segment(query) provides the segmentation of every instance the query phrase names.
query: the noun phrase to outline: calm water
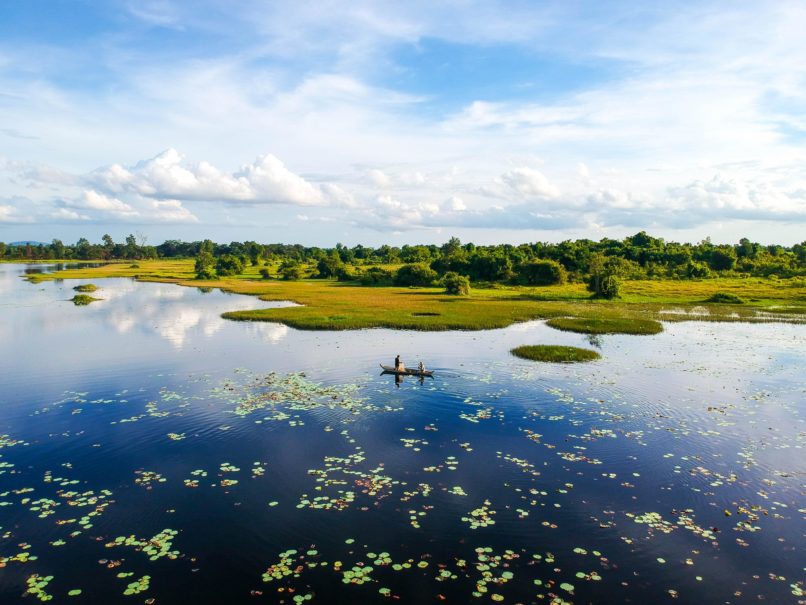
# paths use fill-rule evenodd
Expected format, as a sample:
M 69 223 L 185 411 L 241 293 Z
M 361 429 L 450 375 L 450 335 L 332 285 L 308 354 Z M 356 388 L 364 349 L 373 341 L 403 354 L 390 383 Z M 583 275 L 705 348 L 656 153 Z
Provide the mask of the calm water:
M 296 331 L 277 324 L 227 322 L 218 316 L 222 311 L 271 306 L 252 298 L 128 280 L 98 280 L 100 302 L 80 308 L 69 303 L 75 281 L 35 284 L 23 281 L 25 266 L 0 264 L 0 603 L 29 602 L 52 595 L 54 602 L 87 603 L 439 603 L 492 602 L 519 603 L 750 603 L 803 603 L 805 553 L 806 325 L 669 323 L 664 333 L 652 337 L 608 336 L 594 342 L 604 359 L 578 366 L 537 365 L 510 357 L 507 350 L 519 344 L 556 343 L 591 346 L 583 336 L 557 332 L 536 321 L 490 332 L 420 333 L 377 330 L 337 333 Z M 390 363 L 397 352 L 412 366 L 421 354 L 436 378 L 422 381 L 379 375 L 378 362 Z

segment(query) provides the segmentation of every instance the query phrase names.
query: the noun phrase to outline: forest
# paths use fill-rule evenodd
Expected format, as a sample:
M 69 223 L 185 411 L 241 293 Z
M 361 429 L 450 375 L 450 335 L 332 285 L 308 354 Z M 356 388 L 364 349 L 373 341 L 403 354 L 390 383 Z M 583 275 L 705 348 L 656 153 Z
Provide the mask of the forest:
M 557 243 L 539 242 L 519 245 L 503 244 L 481 246 L 462 242 L 454 237 L 442 245 L 414 245 L 369 247 L 361 245 L 350 247 L 338 244 L 333 248 L 308 247 L 297 244 L 262 244 L 252 241 L 219 244 L 208 240 L 191 242 L 168 240 L 156 246 L 146 245 L 146 238 L 129 235 L 124 242 L 116 242 L 107 233 L 98 244 L 82 238 L 70 246 L 55 238 L 50 244 L 0 243 L 0 259 L 10 261 L 63 260 L 134 261 L 148 259 L 194 258 L 197 276 L 204 279 L 241 274 L 247 265 L 261 266 L 260 273 L 264 279 L 318 278 L 360 282 L 364 285 L 429 285 L 454 281 L 460 291 L 468 282 L 534 285 L 587 282 L 593 292 L 608 297 L 608 280 L 669 279 L 681 280 L 720 277 L 769 277 L 782 279 L 806 275 L 806 241 L 792 246 L 763 245 L 744 238 L 734 245 L 716 244 L 707 239 L 695 244 L 668 242 L 642 231 L 622 240 L 609 239 L 564 241 Z

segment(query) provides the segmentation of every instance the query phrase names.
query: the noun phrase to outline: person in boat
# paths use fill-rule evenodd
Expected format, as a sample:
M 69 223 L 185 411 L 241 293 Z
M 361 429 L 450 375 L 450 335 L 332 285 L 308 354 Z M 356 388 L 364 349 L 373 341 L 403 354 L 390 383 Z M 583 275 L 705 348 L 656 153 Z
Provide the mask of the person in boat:
M 405 367 L 404 363 L 400 360 L 400 355 L 398 354 L 395 359 L 395 361 L 394 366 L 396 371 L 405 371 Z
M 418 368 L 420 372 L 424 372 L 425 370 L 424 362 L 420 361 L 418 367 Z

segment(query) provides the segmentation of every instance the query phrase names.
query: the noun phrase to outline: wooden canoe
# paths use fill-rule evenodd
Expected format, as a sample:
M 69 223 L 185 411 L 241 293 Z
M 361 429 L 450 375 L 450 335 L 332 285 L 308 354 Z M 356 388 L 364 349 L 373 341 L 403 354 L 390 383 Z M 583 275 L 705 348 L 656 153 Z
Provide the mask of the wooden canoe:
M 388 366 L 381 364 L 379 365 L 383 370 L 386 373 L 402 375 L 425 376 L 433 376 L 433 370 L 422 370 L 422 371 L 417 368 L 407 368 L 403 370 L 396 369 L 394 366 Z

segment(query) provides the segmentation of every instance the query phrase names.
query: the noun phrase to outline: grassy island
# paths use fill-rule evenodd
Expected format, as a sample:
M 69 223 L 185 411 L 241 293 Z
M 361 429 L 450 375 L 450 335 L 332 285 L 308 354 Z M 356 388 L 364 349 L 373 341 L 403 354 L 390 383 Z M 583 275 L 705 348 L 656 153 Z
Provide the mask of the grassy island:
M 572 363 L 592 361 L 600 358 L 600 354 L 595 351 L 587 349 L 569 346 L 551 345 L 523 345 L 510 350 L 512 354 L 520 358 L 535 361 L 559 363 Z
M 81 284 L 74 287 L 73 290 L 77 292 L 86 293 L 91 293 L 97 291 L 98 287 L 96 285 L 89 283 L 91 284 Z
M 559 330 L 588 334 L 622 334 L 641 335 L 656 334 L 662 332 L 663 328 L 661 323 L 655 320 L 623 317 L 615 318 L 590 317 L 586 318 L 576 317 L 561 317 L 548 320 L 547 325 Z
M 102 299 L 92 297 L 86 294 L 77 294 L 70 300 L 77 306 L 85 306 Z

